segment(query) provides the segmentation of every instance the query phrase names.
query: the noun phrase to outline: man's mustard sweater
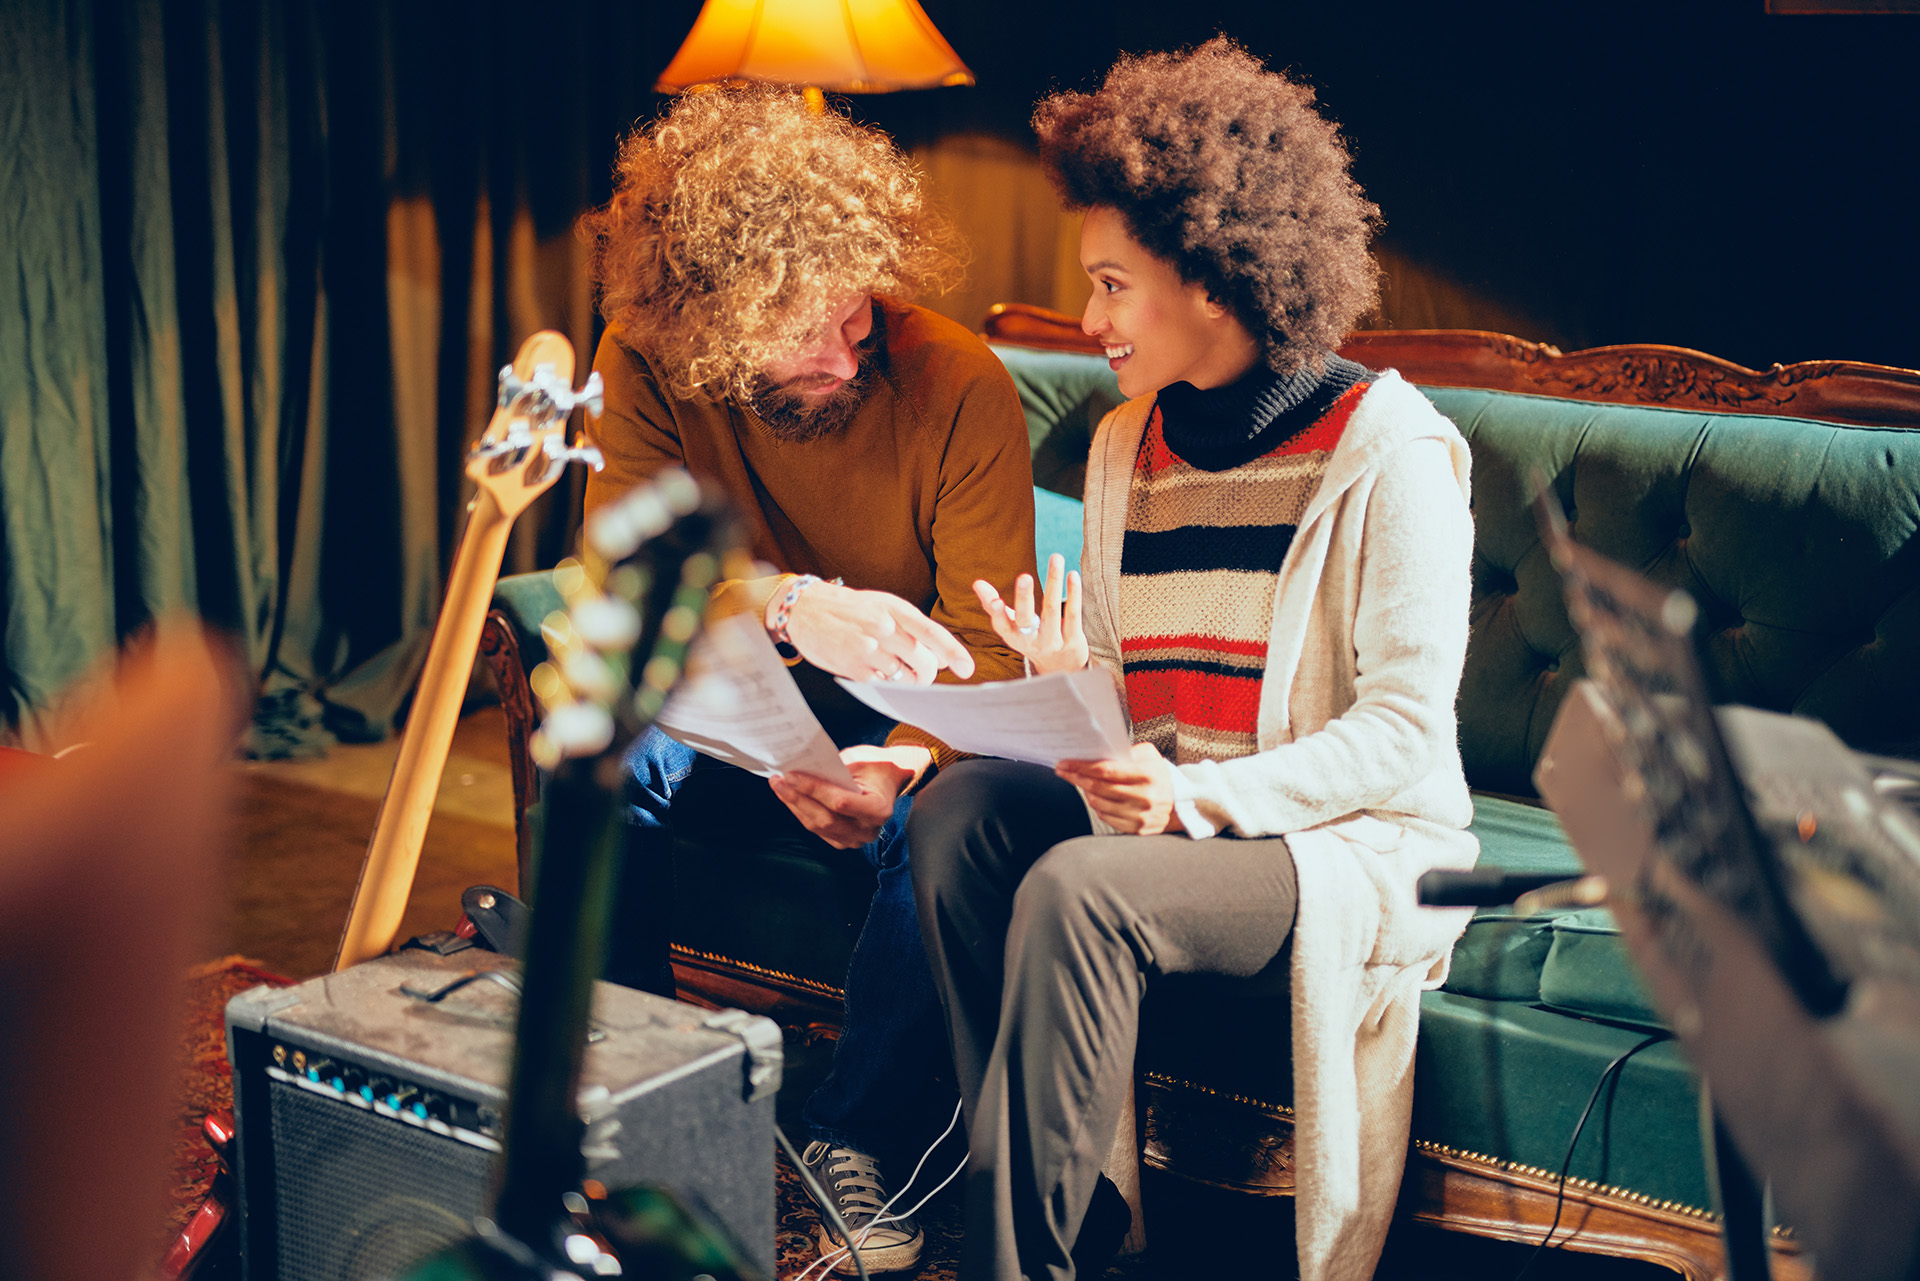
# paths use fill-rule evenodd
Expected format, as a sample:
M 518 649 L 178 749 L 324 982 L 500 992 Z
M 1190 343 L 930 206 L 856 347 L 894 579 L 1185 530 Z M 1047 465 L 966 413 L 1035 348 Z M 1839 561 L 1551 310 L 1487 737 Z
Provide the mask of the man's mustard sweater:
M 1034 514 L 1029 443 L 1018 396 L 1005 369 L 981 340 L 954 322 L 920 308 L 876 298 L 875 378 L 869 396 L 846 425 L 812 441 L 781 440 L 754 414 L 731 402 L 713 403 L 675 397 L 645 356 L 626 347 L 614 328 L 604 336 L 593 364 L 605 382 L 605 413 L 588 434 L 606 457 L 606 468 L 588 480 L 585 502 L 588 513 L 667 467 L 678 466 L 720 487 L 743 518 L 752 554 L 782 574 L 806 573 L 900 596 L 952 631 L 976 658 L 975 682 L 1020 677 L 1020 659 L 998 641 L 971 588 L 984 578 L 1010 599 L 1014 577 L 1034 569 Z M 795 680 L 830 732 L 865 711 L 820 671 L 801 663 Z M 777 574 L 737 585 L 745 607 L 763 610 L 783 580 Z M 938 766 L 956 754 L 926 733 L 902 725 L 888 739 L 932 747 Z

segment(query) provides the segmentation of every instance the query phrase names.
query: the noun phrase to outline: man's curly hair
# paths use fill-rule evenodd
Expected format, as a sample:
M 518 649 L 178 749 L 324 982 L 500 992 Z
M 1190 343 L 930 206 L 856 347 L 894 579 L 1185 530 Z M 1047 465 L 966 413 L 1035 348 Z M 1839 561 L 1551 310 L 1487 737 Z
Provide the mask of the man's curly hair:
M 813 114 L 798 93 L 764 85 L 686 93 L 656 122 L 634 130 L 621 144 L 612 199 L 581 219 L 582 234 L 592 242 L 590 270 L 602 315 L 632 348 L 652 358 L 677 395 L 750 403 L 763 368 L 803 347 L 828 306 L 852 294 L 878 292 L 905 298 L 952 283 L 961 267 L 952 225 L 926 201 L 916 169 L 885 136 L 835 113 Z
M 1263 346 L 1266 361 L 1276 372 L 1291 373 L 1337 345 L 1378 298 L 1377 270 L 1367 246 L 1379 216 L 1349 173 L 1350 156 L 1336 126 L 1313 109 L 1314 91 L 1268 69 L 1229 38 L 1218 37 L 1190 51 L 1121 57 L 1096 94 L 1060 93 L 1039 102 L 1033 119 L 1043 163 L 1066 202 L 1075 207 L 1107 206 L 1119 212 L 1136 241 L 1229 308 Z

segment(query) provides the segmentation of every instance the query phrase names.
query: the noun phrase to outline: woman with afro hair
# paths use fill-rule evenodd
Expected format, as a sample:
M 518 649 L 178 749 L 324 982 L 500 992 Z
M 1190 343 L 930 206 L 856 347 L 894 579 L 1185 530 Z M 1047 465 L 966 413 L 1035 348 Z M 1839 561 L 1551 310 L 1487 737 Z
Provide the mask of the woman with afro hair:
M 1370 1277 L 1391 1215 L 1407 1145 L 1419 991 L 1438 983 L 1465 914 L 1419 910 L 1413 885 L 1426 869 L 1470 867 L 1477 854 L 1453 711 L 1467 641 L 1471 542 L 1467 447 L 1453 425 L 1397 373 L 1369 371 L 1333 351 L 1377 295 L 1368 242 L 1378 213 L 1354 183 L 1338 129 L 1314 110 L 1311 94 L 1222 37 L 1189 52 L 1122 58 L 1097 93 L 1050 96 L 1035 111 L 1042 159 L 1069 205 L 1086 209 L 1080 259 L 1093 285 L 1082 328 L 1101 342 L 1129 400 L 1106 418 L 1093 441 L 1086 482 L 1084 581 L 1054 559 L 1037 609 L 1031 577 L 1021 575 L 1009 606 L 990 583 L 975 585 L 1001 637 L 1042 674 L 1096 665 L 1112 678 L 1136 744 L 1125 759 L 1038 765 L 979 759 L 950 767 L 919 797 L 909 824 L 920 922 L 942 994 L 971 1136 L 963 1275 L 1007 1281 L 1097 1273 L 1125 1235 L 1132 1213 L 1102 1162 L 1131 1184 L 1130 1092 L 1141 996 L 1167 975 L 1213 975 L 1247 995 L 1290 993 L 1299 1269 L 1307 1281 Z M 1179 1250 L 1171 1228 L 1155 1248 Z

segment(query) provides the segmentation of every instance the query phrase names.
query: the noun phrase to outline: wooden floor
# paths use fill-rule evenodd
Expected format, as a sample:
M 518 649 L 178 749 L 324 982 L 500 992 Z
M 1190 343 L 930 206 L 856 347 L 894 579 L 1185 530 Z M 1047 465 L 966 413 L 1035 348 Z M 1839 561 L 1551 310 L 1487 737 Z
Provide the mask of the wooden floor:
M 324 973 L 331 966 L 399 744 L 398 738 L 379 744 L 340 744 L 320 759 L 240 763 L 228 902 L 216 914 L 218 924 L 208 944 L 209 956 L 241 954 L 293 979 Z M 400 938 L 451 927 L 458 920 L 460 892 L 474 883 L 515 888 L 512 798 L 503 716 L 497 705 L 473 712 L 461 719 L 444 773 Z

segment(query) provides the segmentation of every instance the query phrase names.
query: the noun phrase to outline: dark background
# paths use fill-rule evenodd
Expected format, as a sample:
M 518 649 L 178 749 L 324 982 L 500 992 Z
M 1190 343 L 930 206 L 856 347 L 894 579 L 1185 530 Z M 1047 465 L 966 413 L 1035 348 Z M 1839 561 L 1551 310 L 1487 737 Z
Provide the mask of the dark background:
M 1910 305 L 1920 281 L 1914 200 L 1915 125 L 1920 114 L 1920 16 L 1766 16 L 1759 0 L 1678 0 L 1512 4 L 1058 4 L 1019 5 L 930 0 L 925 7 L 980 77 L 979 89 L 942 91 L 936 107 L 901 106 L 900 133 L 965 123 L 1020 134 L 1032 99 L 1052 86 L 1074 87 L 1098 76 L 1117 51 L 1178 47 L 1224 31 L 1312 84 L 1355 148 L 1357 177 L 1385 214 L 1384 245 L 1543 320 L 1551 332 L 1527 335 L 1571 347 L 1630 341 L 1682 344 L 1752 365 L 1836 356 L 1911 367 L 1920 363 Z M 894 104 L 876 102 L 871 117 L 884 122 Z
M 1055 87 L 1090 87 L 1117 53 L 1184 46 L 1223 31 L 1312 84 L 1355 148 L 1357 176 L 1385 213 L 1383 246 L 1540 322 L 1544 332 L 1523 335 L 1572 346 L 1655 341 L 1697 348 L 1749 365 L 1840 357 L 1906 366 L 1920 364 L 1909 306 L 1920 280 L 1912 199 L 1920 16 L 1767 16 L 1759 0 L 1638 0 L 1504 4 L 1087 3 L 1082 0 L 922 0 L 929 15 L 979 77 L 978 86 L 854 99 L 854 114 L 890 130 L 910 148 L 952 131 L 986 131 L 1025 143 L 1033 100 Z M 698 9 L 696 0 L 624 9 L 577 5 L 550 12 L 593 71 L 563 92 L 587 94 L 588 113 L 608 122 L 558 176 L 567 209 L 605 194 L 613 133 L 660 103 L 647 89 Z M 490 40 L 511 22 L 501 5 L 499 25 L 472 23 L 454 40 Z
M 387 733 L 419 666 L 470 490 L 462 460 L 492 408 L 493 374 L 534 328 L 561 328 L 585 359 L 598 337 L 575 219 L 607 196 L 618 138 L 664 105 L 651 87 L 693 24 L 700 0 L 474 0 L 0 0 L 1 254 L 13 261 L 0 311 L 0 415 L 10 468 L 0 470 L 0 733 L 41 742 L 43 713 L 89 661 L 160 613 L 184 608 L 236 633 L 263 685 L 268 754 L 311 749 L 318 724 L 353 738 Z M 1055 88 L 1092 87 L 1118 53 L 1193 45 L 1223 31 L 1313 85 L 1354 146 L 1357 177 L 1384 212 L 1385 323 L 1489 327 L 1572 348 L 1628 342 L 1690 346 L 1752 367 L 1831 358 L 1920 367 L 1910 301 L 1920 289 L 1911 187 L 1920 15 L 1767 16 L 1762 0 L 1547 0 L 1466 4 L 923 0 L 928 13 L 978 75 L 978 86 L 849 98 L 843 106 L 914 148 L 998 266 L 946 303 L 973 324 L 985 297 L 1078 307 L 1055 265 L 1059 218 L 1021 153 L 1034 100 Z M 505 569 L 549 566 L 573 548 L 582 485 L 576 468 L 517 521 Z

